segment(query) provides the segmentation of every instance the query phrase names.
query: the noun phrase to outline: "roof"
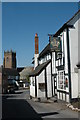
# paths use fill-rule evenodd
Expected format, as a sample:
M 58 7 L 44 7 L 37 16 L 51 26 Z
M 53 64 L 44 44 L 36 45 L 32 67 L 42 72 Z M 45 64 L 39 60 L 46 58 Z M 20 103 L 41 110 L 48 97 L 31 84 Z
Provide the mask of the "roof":
M 65 23 L 53 36 L 54 37 L 58 37 L 56 36 L 60 35 L 61 32 L 66 28 L 72 28 L 74 26 L 72 25 L 67 25 L 67 23 Z
M 80 10 L 77 10 L 79 11 L 75 13 L 74 16 L 65 23 L 64 24 L 53 36 L 53 37 L 57 37 L 64 29 L 68 27 L 72 28 L 74 26 L 69 23 L 80 13 Z M 78 15 L 78 17 L 79 17 L 79 16 Z
M 33 67 L 26 67 L 20 72 L 20 76 L 26 76 L 30 74 L 28 73 L 30 73 L 33 71 Z
M 28 75 L 30 76 L 36 76 L 40 74 L 43 70 L 44 68 L 45 70 L 45 68 L 51 61 L 51 59 L 49 60 L 46 62 L 45 62 L 42 64 L 36 67 L 34 71 L 33 72 Z
M 0 68 L 0 72 L 4 75 L 9 75 L 7 76 L 11 75 L 9 76 L 16 76 L 20 74 L 18 73 L 17 69 L 13 68 Z
M 72 16 L 73 17 L 66 22 L 68 24 L 71 20 L 75 18 L 75 15 L 76 17 L 79 13 L 80 15 L 80 9 Z M 78 15 L 78 17 L 79 17 L 79 16 Z
M 23 67 L 18 67 L 17 70 L 19 72 L 20 72 L 25 68 Z
M 38 59 L 41 59 L 39 58 L 50 52 L 50 44 L 48 44 L 42 51 L 39 55 Z
M 74 16 L 65 23 L 53 36 L 53 37 L 57 37 L 59 34 L 60 36 L 60 34 L 64 29 L 68 27 L 71 28 L 74 26 L 69 24 L 80 12 L 80 10 L 78 10 L 78 12 L 74 14 Z M 48 44 L 42 51 L 39 55 L 38 59 L 41 59 L 39 58 L 45 55 L 45 54 L 50 52 L 50 44 Z

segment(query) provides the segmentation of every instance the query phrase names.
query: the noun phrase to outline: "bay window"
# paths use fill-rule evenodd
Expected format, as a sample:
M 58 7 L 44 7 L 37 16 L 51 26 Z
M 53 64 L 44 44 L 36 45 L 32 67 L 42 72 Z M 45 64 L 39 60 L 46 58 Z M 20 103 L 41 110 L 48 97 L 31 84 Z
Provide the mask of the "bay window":
M 68 87 L 68 78 L 64 76 L 64 71 L 59 71 L 58 78 L 58 88 L 61 89 L 66 90 Z

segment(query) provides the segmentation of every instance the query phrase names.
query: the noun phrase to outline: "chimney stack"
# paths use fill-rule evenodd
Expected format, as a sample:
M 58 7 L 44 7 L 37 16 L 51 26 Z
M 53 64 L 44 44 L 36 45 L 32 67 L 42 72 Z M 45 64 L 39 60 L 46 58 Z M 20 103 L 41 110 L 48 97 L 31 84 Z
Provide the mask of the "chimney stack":
M 36 32 L 35 37 L 35 54 L 39 54 L 39 49 L 38 46 L 39 48 L 38 43 L 38 34 Z
M 34 70 L 38 65 L 38 59 L 39 53 L 39 49 L 38 46 L 39 48 L 38 43 L 39 37 L 38 39 L 38 34 L 36 32 L 35 37 L 35 48 L 34 61 Z

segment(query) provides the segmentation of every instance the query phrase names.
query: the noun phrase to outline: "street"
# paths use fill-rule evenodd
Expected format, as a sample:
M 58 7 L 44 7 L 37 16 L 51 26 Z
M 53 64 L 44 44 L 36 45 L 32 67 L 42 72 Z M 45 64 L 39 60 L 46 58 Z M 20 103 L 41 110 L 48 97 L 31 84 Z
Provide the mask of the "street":
M 65 119 L 66 118 L 72 118 L 76 119 L 80 116 L 78 116 L 78 112 L 70 110 L 71 109 L 68 109 L 64 103 L 58 103 L 50 102 L 52 103 L 47 102 L 49 103 L 41 102 L 43 103 L 37 102 L 36 103 L 33 99 L 29 99 L 29 90 L 19 90 L 14 93 L 16 94 L 4 94 L 2 100 L 2 120 L 8 119 L 9 120 L 13 119 L 15 120 L 20 119 L 24 120 L 22 119 L 37 119 L 42 120 L 46 118 L 59 118 L 59 120 L 63 118 Z

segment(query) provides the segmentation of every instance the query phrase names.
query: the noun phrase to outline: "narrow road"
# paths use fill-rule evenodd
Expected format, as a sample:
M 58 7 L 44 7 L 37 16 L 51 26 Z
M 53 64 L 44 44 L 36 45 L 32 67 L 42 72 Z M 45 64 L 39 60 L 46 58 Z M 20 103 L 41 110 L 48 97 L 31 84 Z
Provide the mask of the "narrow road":
M 35 120 L 41 120 L 45 119 L 46 120 L 46 118 L 58 118 L 60 120 L 63 118 L 65 120 L 65 118 L 72 118 L 72 120 L 74 120 L 75 117 L 75 120 L 79 119 L 77 118 L 79 117 L 77 112 L 74 112 L 68 109 L 67 108 L 64 104 L 60 103 L 46 103 L 34 102 L 34 100 L 30 100 L 29 97 L 29 90 L 19 90 L 18 92 L 17 90 L 15 94 L 11 94 L 3 95 L 2 102 L 2 120 L 12 120 L 12 119 L 16 120 L 20 119 L 18 120 L 24 120 L 28 119 Z
M 26 100 L 26 96 L 27 98 L 29 94 L 28 93 L 30 91 L 23 90 L 19 90 L 21 91 L 18 91 L 14 94 L 12 94 L 4 95 L 2 99 L 3 99 L 2 102 L 2 119 L 4 120 L 5 119 L 10 120 L 15 119 L 13 120 L 21 119 L 19 120 L 23 119 L 21 120 L 26 119 L 33 119 L 31 120 L 36 119 L 40 119 L 38 120 L 42 119 L 40 117 L 31 106 Z M 27 96 L 26 94 L 27 93 Z

